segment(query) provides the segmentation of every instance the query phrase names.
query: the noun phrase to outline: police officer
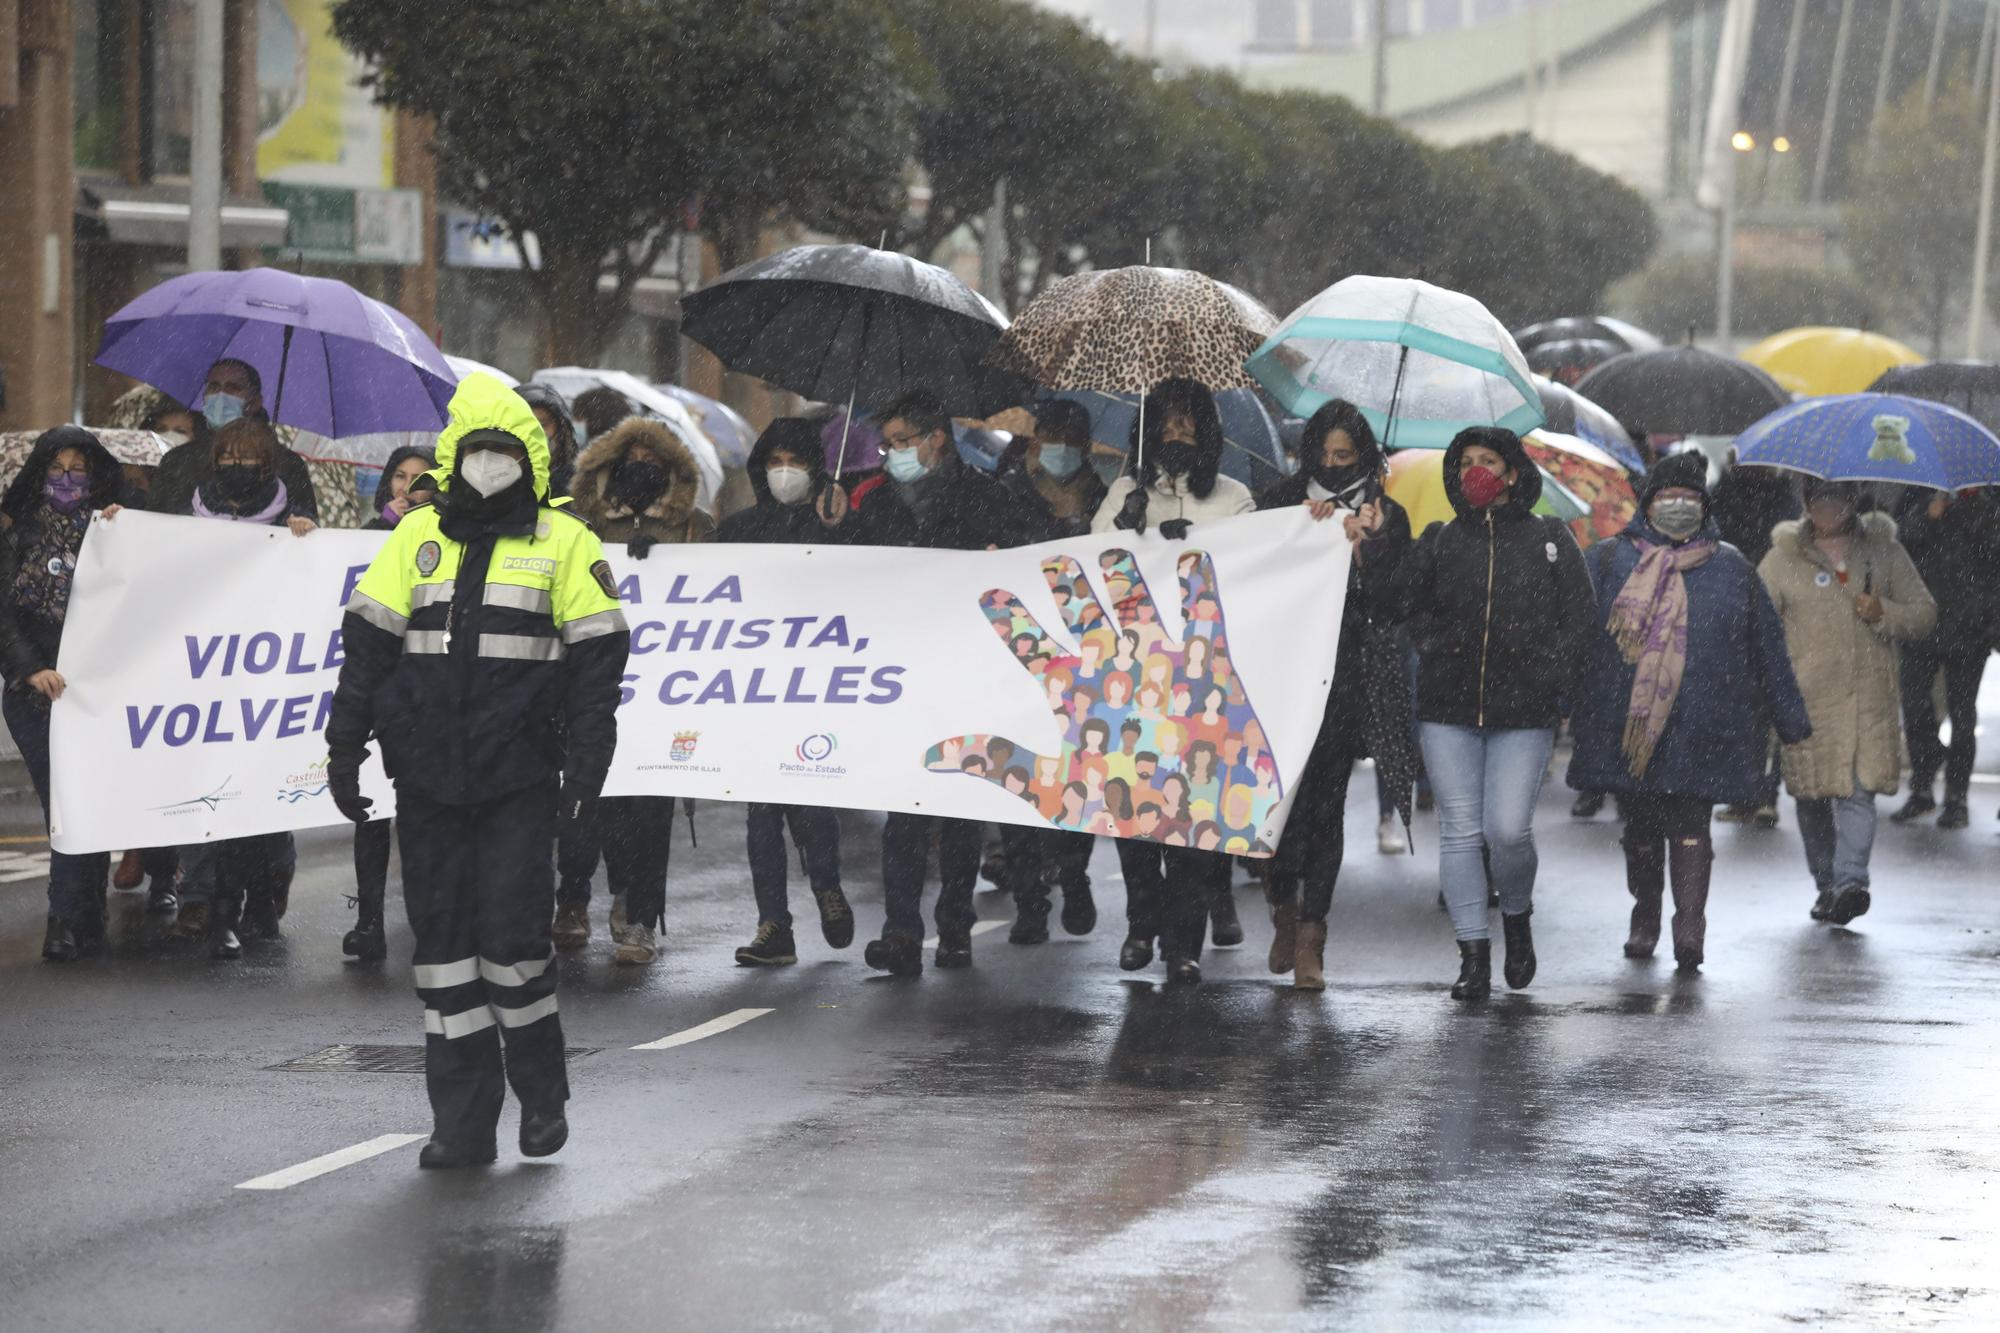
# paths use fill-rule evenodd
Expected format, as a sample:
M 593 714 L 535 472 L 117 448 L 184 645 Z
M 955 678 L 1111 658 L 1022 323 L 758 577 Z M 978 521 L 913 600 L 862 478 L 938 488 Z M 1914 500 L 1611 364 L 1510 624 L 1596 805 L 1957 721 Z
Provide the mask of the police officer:
M 550 447 L 529 405 L 495 378 L 475 373 L 459 383 L 437 451 L 441 499 L 406 515 L 362 578 L 345 610 L 345 657 L 328 729 L 330 789 L 341 814 L 358 822 L 370 817 L 358 776 L 370 736 L 379 740 L 385 769 L 395 784 L 406 906 L 416 939 L 414 980 L 424 1005 L 427 1081 L 435 1125 L 419 1165 L 432 1168 L 492 1163 L 506 1077 L 521 1104 L 520 1150 L 530 1157 L 553 1155 L 566 1141 L 568 1088 L 552 966 L 552 841 L 596 799 L 611 760 L 629 635 L 599 541 L 584 522 L 549 503 Z

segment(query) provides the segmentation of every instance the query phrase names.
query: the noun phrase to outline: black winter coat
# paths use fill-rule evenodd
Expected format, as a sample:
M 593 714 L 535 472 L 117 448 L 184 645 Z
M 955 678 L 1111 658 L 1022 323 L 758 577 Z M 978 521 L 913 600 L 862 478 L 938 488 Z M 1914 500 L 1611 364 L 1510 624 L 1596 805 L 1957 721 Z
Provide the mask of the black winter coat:
M 154 512 L 185 515 L 192 512 L 192 501 L 197 488 L 212 473 L 213 447 L 198 447 L 191 443 L 181 445 L 167 452 L 155 469 L 147 508 Z M 278 478 L 286 487 L 290 513 L 319 523 L 319 511 L 316 494 L 306 459 L 289 448 L 279 448 Z
M 1929 641 L 1941 655 L 1984 655 L 1993 644 L 2000 613 L 2000 508 L 1985 490 L 1971 499 L 1953 497 L 1943 516 L 1932 520 L 1927 509 L 1939 492 L 1912 488 L 1898 509 L 1898 537 L 1937 604 L 1937 625 Z
M 1000 474 L 1000 483 L 1018 506 L 1024 522 L 1033 535 L 1026 540 L 1038 541 L 1085 535 L 1091 531 L 1092 520 L 1103 503 L 1108 488 L 1094 469 L 1086 465 L 1066 483 L 1079 495 L 1080 508 L 1076 518 L 1061 519 L 1038 486 L 1035 475 L 1025 460 L 1019 460 Z
M 967 550 L 1014 547 L 1042 538 L 1017 500 L 999 481 L 964 462 L 953 447 L 946 448 L 932 474 L 921 484 L 931 490 L 921 511 L 907 503 L 900 485 L 889 479 L 871 490 L 857 511 L 840 525 L 844 544 Z
M 1542 492 L 1540 475 L 1522 449 L 1509 462 L 1517 477 L 1508 501 L 1482 512 L 1469 506 L 1458 486 L 1459 446 L 1447 450 L 1443 467 L 1447 493 L 1459 517 L 1429 526 L 1404 564 L 1403 597 L 1412 641 L 1419 655 L 1418 719 L 1426 722 L 1497 729 L 1548 728 L 1557 724 L 1593 646 L 1597 605 L 1580 549 L 1565 523 L 1531 513 Z

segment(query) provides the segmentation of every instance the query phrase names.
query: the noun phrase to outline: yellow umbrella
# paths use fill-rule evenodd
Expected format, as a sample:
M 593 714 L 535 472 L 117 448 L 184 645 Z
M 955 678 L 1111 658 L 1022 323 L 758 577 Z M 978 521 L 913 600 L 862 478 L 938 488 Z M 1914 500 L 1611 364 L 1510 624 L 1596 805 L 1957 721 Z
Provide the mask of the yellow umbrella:
M 1890 337 L 1860 329 L 1808 325 L 1774 334 L 1741 353 L 1742 359 L 1766 371 L 1790 392 L 1809 397 L 1865 392 L 1883 372 L 1893 367 L 1921 363 L 1926 359 L 1910 348 Z

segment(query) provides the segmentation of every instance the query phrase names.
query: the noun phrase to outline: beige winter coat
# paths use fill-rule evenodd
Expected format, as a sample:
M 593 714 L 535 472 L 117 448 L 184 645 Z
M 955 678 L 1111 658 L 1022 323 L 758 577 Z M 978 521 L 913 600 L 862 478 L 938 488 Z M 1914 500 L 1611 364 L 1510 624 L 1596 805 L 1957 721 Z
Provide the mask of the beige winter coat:
M 1795 673 L 1814 731 L 1808 741 L 1784 748 L 1783 771 L 1788 790 L 1799 798 L 1845 797 L 1853 794 L 1856 776 L 1865 790 L 1892 795 L 1901 783 L 1902 752 L 1897 675 L 1897 641 L 1929 635 L 1938 617 L 1935 602 L 1897 537 L 1894 523 L 1886 514 L 1864 514 L 1847 558 L 1850 579 L 1843 588 L 1830 561 L 1811 541 L 1808 522 L 1780 522 L 1773 531 L 1773 546 L 1758 569 L 1782 620 Z M 1866 589 L 1882 599 L 1883 618 L 1871 627 L 1854 612 L 1854 599 Z

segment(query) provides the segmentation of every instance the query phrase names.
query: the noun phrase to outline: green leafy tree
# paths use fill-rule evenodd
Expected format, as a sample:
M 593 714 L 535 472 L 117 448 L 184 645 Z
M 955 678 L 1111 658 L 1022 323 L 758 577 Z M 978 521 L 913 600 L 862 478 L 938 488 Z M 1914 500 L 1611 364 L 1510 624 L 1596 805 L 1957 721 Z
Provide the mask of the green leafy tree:
M 911 145 L 911 97 L 895 30 L 879 0 L 469 0 L 413 9 L 403 0 L 337 0 L 333 23 L 339 40 L 371 63 L 377 100 L 435 120 L 440 191 L 500 221 L 514 238 L 535 235 L 541 259 L 532 276 L 545 319 L 547 356 L 556 361 L 593 362 L 689 205 L 700 205 L 727 261 L 749 258 L 765 222 L 782 216 L 841 231 L 882 223 L 900 208 L 902 171 Z
M 1926 114 L 1920 91 L 1904 99 L 1885 118 L 1878 147 L 1854 183 L 1846 213 L 1846 250 L 1857 272 L 1868 286 L 1882 293 L 1895 311 L 1926 332 L 1933 357 L 1942 355 L 1946 325 L 1966 288 L 1975 238 L 1984 128 L 1982 103 L 1961 79 L 1940 95 Z

